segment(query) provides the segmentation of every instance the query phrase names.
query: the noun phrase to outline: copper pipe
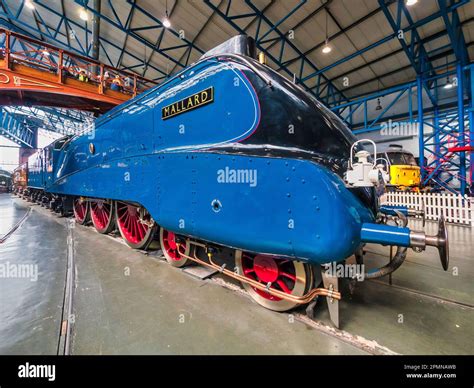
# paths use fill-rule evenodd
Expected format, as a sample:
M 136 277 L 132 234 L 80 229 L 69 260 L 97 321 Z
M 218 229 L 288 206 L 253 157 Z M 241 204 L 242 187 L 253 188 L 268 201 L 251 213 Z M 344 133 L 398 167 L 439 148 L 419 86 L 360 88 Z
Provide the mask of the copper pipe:
M 333 299 L 340 300 L 341 296 L 340 292 L 323 288 L 314 288 L 304 295 L 299 297 L 275 289 L 269 288 L 262 284 L 254 280 L 226 269 L 216 264 L 212 260 L 212 254 L 208 254 L 210 262 L 206 262 L 200 259 L 196 255 L 196 251 L 194 248 L 193 257 L 186 255 L 179 250 L 182 244 L 178 243 L 178 250 L 181 256 L 202 265 L 216 270 L 228 276 L 241 282 L 249 284 L 253 287 L 266 292 L 273 296 L 299 304 L 306 304 L 310 302 L 318 296 L 325 296 Z M 194 244 L 194 242 L 188 240 L 189 243 Z M 203 246 L 203 244 L 197 244 L 195 245 Z

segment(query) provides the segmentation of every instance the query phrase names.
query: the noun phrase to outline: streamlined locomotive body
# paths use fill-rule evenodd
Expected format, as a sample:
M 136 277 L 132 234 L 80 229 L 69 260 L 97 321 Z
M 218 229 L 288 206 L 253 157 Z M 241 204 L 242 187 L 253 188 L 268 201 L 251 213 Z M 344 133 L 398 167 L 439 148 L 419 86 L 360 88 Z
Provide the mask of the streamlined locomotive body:
M 400 246 L 392 267 L 370 271 L 374 277 L 389 273 L 402 263 L 408 247 L 436 245 L 421 232 L 414 232 L 403 226 L 390 224 L 387 220 L 408 215 L 408 209 L 384 207 L 380 212 L 375 187 L 348 183 L 345 179 L 351 149 L 356 139 L 338 118 L 313 97 L 298 86 L 243 53 L 214 52 L 162 84 L 115 108 L 97 120 L 94 126 L 79 136 L 61 139 L 43 151 L 38 162 L 39 170 L 29 174 L 34 190 L 40 189 L 39 196 L 57 206 L 59 200 L 63 209 L 70 202 L 78 223 L 91 222 L 100 233 L 108 233 L 116 227 L 130 247 L 144 249 L 158 235 L 166 258 L 172 265 L 181 266 L 193 261 L 216 268 L 240 280 L 258 302 L 273 310 L 286 310 L 320 295 L 336 300 L 340 297 L 336 286 L 323 275 L 325 286 L 316 289 L 314 268 L 321 269 L 321 264 L 342 261 L 355 253 L 359 259 L 362 243 L 371 242 Z M 218 260 L 224 250 L 234 257 L 236 269 Z M 439 246 L 446 246 L 445 235 L 432 237 Z

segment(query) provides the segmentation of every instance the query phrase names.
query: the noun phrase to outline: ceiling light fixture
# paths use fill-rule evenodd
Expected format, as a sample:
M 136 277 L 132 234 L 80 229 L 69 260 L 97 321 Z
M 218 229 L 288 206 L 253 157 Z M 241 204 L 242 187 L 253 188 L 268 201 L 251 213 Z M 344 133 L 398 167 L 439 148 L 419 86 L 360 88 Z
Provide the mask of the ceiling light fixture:
M 25 6 L 30 9 L 33 10 L 35 9 L 35 5 L 33 4 L 31 0 L 27 0 L 25 3 Z
M 443 87 L 445 89 L 452 89 L 454 85 L 451 81 L 449 75 L 450 74 L 447 74 L 446 83 Z M 446 56 L 446 73 L 448 73 L 449 69 L 448 56 Z
M 411 6 L 415 5 L 418 1 L 419 0 L 407 0 L 406 3 L 407 6 Z
M 81 20 L 86 21 L 88 21 L 89 17 L 88 12 L 83 8 L 81 8 L 79 12 L 79 16 Z
M 380 97 L 378 97 L 377 100 L 377 104 L 375 108 L 376 111 L 379 111 L 383 109 L 383 106 L 382 108 Z M 379 92 L 381 88 L 380 87 L 380 79 L 377 79 L 377 89 Z
M 164 20 L 163 21 L 163 25 L 165 28 L 169 28 L 171 27 L 171 23 L 169 19 L 167 2 L 166 0 L 165 9 L 165 15 L 166 15 Z
M 448 75 L 446 82 L 445 86 L 444 84 L 444 89 L 450 89 L 454 87 L 452 86 L 454 86 L 449 77 Z
M 331 46 L 329 45 L 328 30 L 328 12 L 326 9 L 326 14 L 325 33 L 326 37 L 325 40 L 325 44 L 322 50 L 322 53 L 327 54 L 331 52 L 332 50 Z
M 378 98 L 377 101 L 377 106 L 375 108 L 376 111 L 379 111 L 383 109 L 382 105 L 381 104 L 380 98 Z
M 166 12 L 166 16 L 164 20 L 163 21 L 163 25 L 165 28 L 169 28 L 171 27 L 171 23 L 168 17 L 168 15 Z
M 322 50 L 323 53 L 326 54 L 332 51 L 332 49 L 330 45 L 328 44 L 328 40 L 326 40 L 325 45 Z

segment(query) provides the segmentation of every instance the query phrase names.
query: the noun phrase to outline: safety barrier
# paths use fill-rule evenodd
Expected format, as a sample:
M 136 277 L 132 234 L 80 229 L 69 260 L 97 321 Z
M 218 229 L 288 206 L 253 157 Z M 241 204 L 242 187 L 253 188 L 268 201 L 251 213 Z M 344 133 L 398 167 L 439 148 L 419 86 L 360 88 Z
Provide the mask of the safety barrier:
M 446 221 L 452 223 L 474 226 L 474 198 L 457 194 L 445 193 L 421 193 L 399 192 L 388 192 L 383 195 L 381 199 L 381 203 L 392 205 L 400 205 L 415 209 L 421 210 L 424 203 L 426 216 L 426 220 L 438 220 L 442 214 Z

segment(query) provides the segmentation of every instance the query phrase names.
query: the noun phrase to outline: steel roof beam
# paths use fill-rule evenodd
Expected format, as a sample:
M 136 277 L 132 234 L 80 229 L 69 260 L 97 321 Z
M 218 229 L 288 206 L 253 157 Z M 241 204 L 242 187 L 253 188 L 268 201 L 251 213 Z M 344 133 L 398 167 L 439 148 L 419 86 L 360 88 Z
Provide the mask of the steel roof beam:
M 150 48 L 175 64 L 183 68 L 187 66 L 186 65 L 167 53 L 170 51 L 186 47 L 193 49 L 202 54 L 204 51 L 185 38 L 181 37 L 179 33 L 172 29 L 164 27 L 162 21 L 141 7 L 133 0 L 127 0 L 127 3 L 132 7 L 129 15 L 137 11 L 154 21 L 155 25 L 146 27 L 162 30 L 163 34 L 168 33 L 181 40 L 184 43 L 179 45 L 165 48 L 161 48 L 162 39 L 159 41 L 159 45 L 149 41 L 142 36 L 138 34 L 136 29 L 130 28 L 131 22 L 132 24 L 133 14 L 131 18 L 128 26 L 123 24 L 114 8 L 113 3 L 109 1 L 109 5 L 115 18 L 108 17 L 103 14 L 98 12 L 89 6 L 89 0 L 75 0 L 75 2 L 83 7 L 93 14 L 98 16 L 109 24 L 116 28 L 138 41 L 145 46 Z M 166 75 L 168 73 L 161 71 Z
M 23 147 L 30 148 L 35 148 L 37 144 L 37 131 L 34 131 L 29 128 L 20 121 L 12 114 L 3 108 L 0 108 L 0 135 L 1 135 L 10 140 Z
M 35 131 L 39 128 L 62 134 L 76 134 L 83 130 L 84 125 L 88 125 L 94 118 L 93 115 L 77 110 L 68 110 L 59 108 L 18 106 L 10 107 L 9 106 L 2 108 L 19 122 L 22 123 L 26 123 L 29 128 Z
M 195 44 L 203 32 L 211 22 L 216 13 L 214 10 L 201 28 L 199 30 L 192 40 L 191 43 Z M 187 49 L 180 58 L 179 61 L 185 60 L 186 65 L 190 64 L 189 63 L 190 58 L 191 54 L 191 48 Z M 170 74 L 173 74 L 176 69 L 176 65 L 171 69 Z M 220 7 L 224 0 L 220 0 L 220 4 L 216 7 Z M 175 5 L 178 3 L 176 2 L 173 4 Z M 171 11 L 170 14 L 171 16 Z
M 380 12 L 382 9 L 378 8 L 365 15 L 352 23 L 348 26 L 334 34 L 328 37 L 328 40 L 331 41 L 339 36 L 344 34 L 353 28 Z M 324 40 L 301 54 L 303 55 L 301 56 L 298 56 L 284 62 L 283 61 L 283 65 L 289 65 L 301 59 L 301 57 L 306 56 L 317 50 L 325 44 L 325 40 Z M 324 5 L 319 8 L 323 8 L 329 5 L 332 1 L 327 1 Z
M 400 53 L 403 52 L 403 47 L 379 57 L 374 59 L 368 62 L 342 73 L 329 79 L 333 82 L 348 75 L 358 71 L 368 66 L 376 63 Z M 437 39 L 447 34 L 447 31 L 444 29 L 440 31 L 422 39 L 422 43 L 424 44 Z M 465 20 L 460 24 L 463 26 L 474 21 L 474 17 Z M 380 78 L 384 77 L 388 74 L 383 74 L 377 77 Z M 473 41 L 467 44 L 467 47 L 472 45 Z M 353 87 L 349 87 L 343 91 L 348 90 Z M 402 69 L 406 70 L 407 66 Z M 399 68 L 398 71 L 402 71 Z
M 467 64 L 469 60 L 466 44 L 462 28 L 457 11 L 457 8 L 451 10 L 448 6 L 446 0 L 438 0 L 438 4 L 441 11 L 442 15 L 450 41 L 454 50 L 455 55 L 460 64 L 463 65 Z M 451 0 L 450 2 L 452 6 L 453 1 Z M 448 16 L 451 12 L 451 18 Z
M 403 28 L 399 26 L 395 29 L 393 33 L 347 56 L 316 72 L 305 77 L 305 81 L 334 68 L 358 56 L 359 56 L 372 49 L 386 43 L 391 40 L 397 37 L 399 32 L 402 31 L 405 33 L 413 31 L 416 33 L 416 28 L 422 26 L 442 17 L 443 12 L 439 11 L 416 22 L 411 21 L 409 25 Z M 381 10 L 383 10 L 382 5 L 376 12 L 374 11 L 358 20 L 347 27 L 340 33 L 345 32 L 363 21 L 365 21 L 369 15 L 371 16 Z M 449 11 L 454 11 L 460 6 L 466 4 L 466 0 L 448 6 Z M 324 44 L 323 42 L 311 49 L 305 52 L 308 54 Z M 392 52 L 395 54 L 405 50 L 404 46 L 399 50 Z M 295 60 L 293 59 L 284 63 L 291 63 Z M 395 1 L 388 1 L 387 5 L 391 4 Z M 330 80 L 333 80 L 342 76 L 338 76 Z M 364 64 L 361 68 L 366 67 Z M 425 42 L 421 39 L 421 43 Z M 369 63 L 366 65 L 370 65 L 370 61 Z
M 414 23 L 409 13 L 406 9 L 404 2 L 398 1 L 397 6 L 397 14 L 396 21 L 393 17 L 385 0 L 378 0 L 387 20 L 392 28 L 395 36 L 398 37 L 398 41 L 402 47 L 406 55 L 417 75 L 421 75 L 427 71 L 427 69 L 431 76 L 434 71 L 432 65 L 428 58 L 424 45 L 421 43 L 421 39 L 415 27 L 413 28 Z M 409 45 L 405 42 L 404 32 L 401 37 L 398 34 L 402 31 L 404 31 L 401 26 L 402 20 L 402 16 L 403 14 L 411 27 L 411 40 Z M 428 86 L 425 82 L 422 82 L 423 86 L 433 105 L 437 105 L 436 96 L 432 95 Z
M 372 78 L 346 88 L 345 91 L 347 91 L 355 89 L 359 87 L 381 79 L 403 71 L 405 71 L 411 68 L 412 66 L 410 63 L 409 65 L 402 67 Z M 429 57 L 430 60 L 433 61 L 444 57 L 453 53 L 453 50 L 450 46 L 450 48 L 442 52 L 435 55 Z M 472 41 L 470 45 L 474 44 Z M 445 65 L 441 66 L 445 68 Z
M 309 14 L 307 16 L 292 27 L 291 30 L 295 31 L 300 27 L 307 23 L 309 21 L 322 10 L 326 8 L 329 4 L 333 2 L 333 0 L 328 0 L 323 4 Z M 269 42 L 273 42 L 267 48 L 267 50 L 270 50 L 273 46 L 277 44 L 279 40 L 279 38 L 275 38 L 268 41 Z M 285 61 L 284 60 L 283 65 L 287 66 L 300 58 L 301 57 L 297 57 L 297 58 L 289 61 Z M 278 71 L 282 70 L 280 66 L 277 70 Z
M 255 39 L 257 48 L 266 53 L 267 57 L 291 77 L 295 77 L 296 81 L 302 85 L 306 90 L 314 95 L 322 101 L 329 105 L 331 103 L 331 99 L 335 102 L 346 101 L 347 99 L 335 86 L 331 84 L 327 78 L 323 78 L 330 84 L 325 90 L 325 94 L 318 90 L 313 90 L 301 80 L 305 65 L 316 71 L 319 69 L 307 58 L 303 56 L 299 68 L 299 74 L 297 77 L 287 66 L 283 66 L 282 61 L 283 53 L 287 47 L 299 55 L 303 54 L 294 44 L 278 27 L 280 25 L 300 8 L 304 1 L 299 2 L 296 7 L 291 10 L 289 15 L 287 15 L 279 21 L 274 23 L 267 18 L 262 10 L 260 10 L 250 0 L 246 0 L 246 4 L 253 10 L 253 13 L 238 14 L 240 16 L 248 18 L 253 17 L 257 20 Z M 279 56 L 272 55 L 264 45 L 261 38 L 268 36 L 268 32 L 261 35 L 262 24 L 269 28 L 270 33 L 275 33 L 278 37 L 280 41 Z M 205 3 L 236 30 L 243 35 L 246 31 L 235 23 L 236 15 L 230 15 L 230 5 L 232 0 L 230 0 L 227 8 L 224 12 L 218 8 L 209 0 L 205 0 Z
M 167 59 L 183 67 L 185 66 L 168 54 L 162 51 L 160 47 L 155 47 L 155 45 L 134 31 L 128 26 L 123 24 L 118 17 L 115 10 L 113 8 L 113 4 L 109 2 L 109 5 L 112 9 L 115 16 L 114 19 L 96 11 L 88 5 L 88 0 L 75 0 L 76 3 L 84 7 L 88 11 L 93 14 L 96 15 L 109 24 L 144 45 L 158 52 Z M 165 27 L 160 23 L 156 25 L 156 29 L 164 29 Z M 125 46 L 122 46 L 121 50 L 125 50 Z M 132 11 L 135 7 L 132 2 Z
M 67 17 L 65 13 L 59 12 L 47 5 L 41 2 L 41 0 L 36 0 L 35 5 L 40 6 L 60 19 L 56 27 L 51 27 L 45 24 L 45 28 L 49 31 L 55 31 L 54 34 L 50 32 L 44 37 L 56 44 L 67 48 L 68 50 L 73 51 L 88 57 L 87 49 L 81 43 L 77 34 L 74 34 L 75 40 L 78 44 L 80 49 L 71 46 L 67 46 L 58 36 L 69 38 L 68 32 L 74 31 L 74 28 L 88 34 L 92 32 L 86 23 L 83 25 Z M 39 33 L 39 31 L 30 24 L 20 20 L 21 12 L 13 13 L 12 9 L 3 6 L 4 11 L 3 14 L 5 18 L 10 19 L 11 22 L 0 19 L 0 23 L 13 30 L 17 30 L 21 25 L 20 32 L 38 39 L 39 38 L 30 32 Z M 111 66 L 115 66 L 104 46 L 104 43 L 120 51 L 122 47 L 104 37 L 100 37 L 100 45 Z M 142 63 L 143 59 L 128 51 L 127 55 L 138 62 Z M 163 70 L 153 65 L 149 66 L 166 77 L 166 74 Z M 66 34 L 62 34 L 60 30 L 63 25 L 66 30 Z M 3 15 L 0 12 L 0 17 Z M 45 23 L 43 19 L 42 23 Z
M 297 11 L 307 0 L 302 0 L 286 15 L 282 19 L 275 23 L 269 20 L 266 16 L 257 6 L 253 4 L 252 0 L 245 0 L 246 4 L 251 7 L 251 8 L 271 29 L 261 37 L 258 36 L 258 30 L 255 39 L 257 44 L 271 32 L 276 32 L 281 40 L 280 50 L 277 65 L 282 63 L 285 46 L 286 45 L 292 48 L 294 52 L 301 56 L 302 52 L 297 47 L 289 38 L 278 29 L 278 26 L 285 21 Z M 328 82 L 327 91 L 325 97 L 325 101 L 327 105 L 331 105 L 331 96 L 333 100 L 332 102 L 339 102 L 347 99 L 341 91 L 324 76 L 322 78 Z M 317 66 L 310 60 L 306 57 L 304 57 L 301 62 L 299 74 L 297 81 L 307 87 L 304 80 L 302 82 L 302 77 L 304 66 L 309 66 L 314 71 L 318 71 Z M 286 71 L 292 76 L 296 75 L 285 65 Z M 314 94 L 314 88 L 310 88 L 309 91 Z M 321 98 L 318 92 L 317 97 Z M 266 48 L 265 52 L 269 52 Z

